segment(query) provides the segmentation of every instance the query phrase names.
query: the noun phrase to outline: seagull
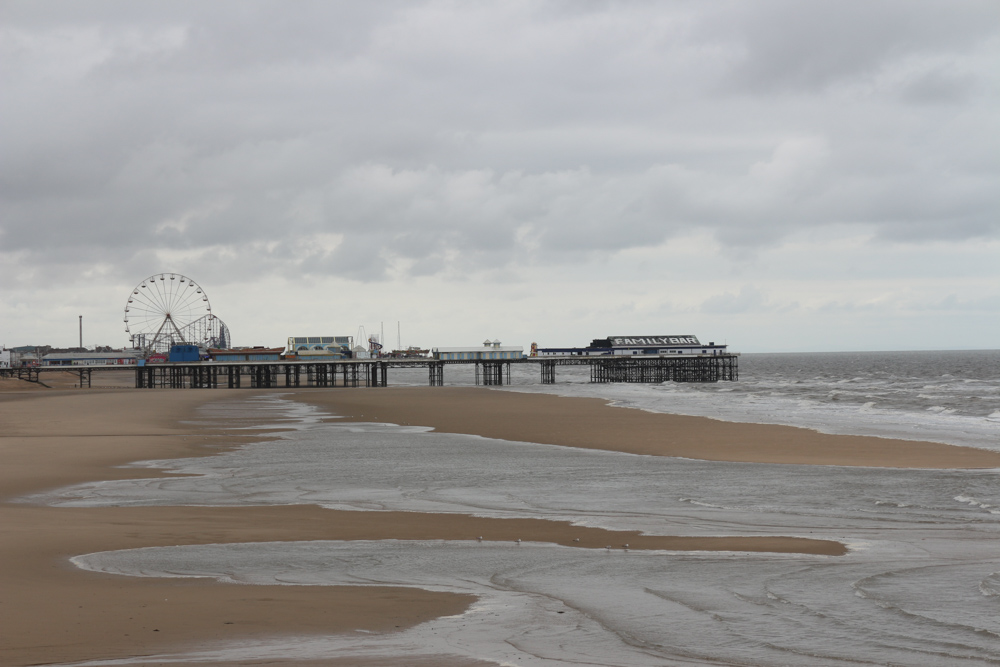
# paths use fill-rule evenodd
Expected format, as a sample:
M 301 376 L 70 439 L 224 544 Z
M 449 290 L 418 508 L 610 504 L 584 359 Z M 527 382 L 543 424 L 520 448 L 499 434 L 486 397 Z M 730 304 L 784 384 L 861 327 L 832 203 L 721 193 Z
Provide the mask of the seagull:
M 607 545 L 605 548 L 610 551 L 612 547 L 610 546 L 612 545 Z
M 629 544 L 627 543 L 626 542 L 623 546 L 623 548 L 627 549 L 629 548 Z
M 515 541 L 515 543 L 519 544 L 521 543 L 521 539 L 519 538 L 518 537 Z
M 476 539 L 481 542 L 483 540 L 483 536 L 480 536 Z
M 575 538 L 574 537 L 573 542 L 580 542 L 580 538 Z

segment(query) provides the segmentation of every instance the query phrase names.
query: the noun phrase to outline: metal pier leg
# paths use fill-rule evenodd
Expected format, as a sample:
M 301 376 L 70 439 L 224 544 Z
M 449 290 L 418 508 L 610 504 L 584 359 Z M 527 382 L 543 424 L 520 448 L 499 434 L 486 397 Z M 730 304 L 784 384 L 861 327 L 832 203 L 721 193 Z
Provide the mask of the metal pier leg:
M 555 361 L 543 361 L 540 363 L 541 373 L 541 384 L 555 384 Z
M 366 386 L 373 387 L 385 387 L 387 383 L 387 369 L 384 362 L 378 361 L 367 365 L 367 382 Z
M 443 386 L 444 368 L 443 362 L 431 362 L 428 364 L 429 374 L 429 386 Z

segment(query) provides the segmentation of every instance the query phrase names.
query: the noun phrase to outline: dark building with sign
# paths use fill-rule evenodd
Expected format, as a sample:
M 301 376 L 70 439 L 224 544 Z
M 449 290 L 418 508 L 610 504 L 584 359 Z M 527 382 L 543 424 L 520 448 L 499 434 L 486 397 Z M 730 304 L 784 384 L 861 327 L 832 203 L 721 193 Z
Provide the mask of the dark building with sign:
M 695 335 L 652 335 L 646 336 L 635 335 L 631 336 L 611 336 L 600 339 L 594 339 L 587 348 L 538 348 L 538 356 L 624 356 L 647 355 L 690 355 L 715 356 L 728 354 L 726 344 L 716 345 L 714 341 L 706 344 L 701 343 Z

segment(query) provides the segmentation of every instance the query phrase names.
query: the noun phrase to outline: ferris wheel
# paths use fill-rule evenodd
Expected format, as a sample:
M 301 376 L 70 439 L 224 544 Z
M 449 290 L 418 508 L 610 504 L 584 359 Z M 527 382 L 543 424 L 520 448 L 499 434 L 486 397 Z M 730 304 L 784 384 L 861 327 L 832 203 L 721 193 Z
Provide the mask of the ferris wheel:
M 155 353 L 168 353 L 172 345 L 187 344 L 220 347 L 228 347 L 229 330 L 212 312 L 209 300 L 203 289 L 193 280 L 183 275 L 162 273 L 151 276 L 135 287 L 129 296 L 124 311 L 124 320 L 126 331 L 130 336 L 133 348 L 143 350 L 143 357 Z

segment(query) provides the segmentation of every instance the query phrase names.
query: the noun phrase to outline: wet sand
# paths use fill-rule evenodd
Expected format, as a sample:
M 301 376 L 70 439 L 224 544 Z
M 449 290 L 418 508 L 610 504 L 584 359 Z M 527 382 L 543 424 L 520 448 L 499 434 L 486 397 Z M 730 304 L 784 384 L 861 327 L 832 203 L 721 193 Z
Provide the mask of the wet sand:
M 150 579 L 114 576 L 78 570 L 67 561 L 71 556 L 105 550 L 185 544 L 328 539 L 474 539 L 544 541 L 580 547 L 628 544 L 635 549 L 766 551 L 839 555 L 845 548 L 837 542 L 797 538 L 655 537 L 582 528 L 552 521 L 483 519 L 463 515 L 333 511 L 311 506 L 218 508 L 173 507 L 54 508 L 9 502 L 18 496 L 80 482 L 167 474 L 145 469 L 116 467 L 138 460 L 210 455 L 249 440 L 244 431 L 211 432 L 183 422 L 194 417 L 197 406 L 213 401 L 241 401 L 258 390 L 33 390 L 0 392 L 0 591 L 0 665 L 22 665 L 174 652 L 223 640 L 365 631 L 387 632 L 467 609 L 473 597 L 402 588 L 243 586 L 188 579 Z M 528 441 L 669 455 L 686 447 L 717 460 L 743 442 L 743 448 L 769 457 L 768 440 L 727 442 L 749 426 L 610 408 L 597 401 L 464 388 L 388 388 L 384 389 L 296 391 L 292 397 L 357 420 L 429 425 L 445 431 Z M 930 445 L 922 463 L 950 460 L 951 466 L 1000 465 L 981 457 L 977 450 Z M 774 437 L 778 452 L 819 446 L 825 450 L 845 438 L 830 435 L 811 441 L 807 430 L 790 429 Z M 908 467 L 912 460 L 895 450 L 897 466 Z M 866 443 L 842 443 L 841 455 Z
M 294 397 L 352 420 L 428 426 L 442 432 L 468 434 L 500 439 L 660 456 L 670 456 L 715 461 L 909 468 L 1000 468 L 1000 452 L 926 442 L 860 436 L 830 435 L 799 427 L 726 422 L 703 417 L 662 414 L 611 406 L 602 399 L 563 397 L 486 388 L 418 387 L 390 387 L 363 391 L 301 391 Z
M 0 591 L 0 665 L 30 665 L 64 661 L 144 655 L 202 645 L 208 642 L 269 636 L 365 631 L 385 632 L 463 611 L 474 598 L 401 588 L 246 586 L 222 585 L 212 581 L 141 579 L 78 571 L 67 559 L 75 555 L 98 551 L 161 545 L 300 539 L 335 538 L 336 526 L 321 509 L 313 507 L 263 508 L 51 508 L 8 502 L 21 495 L 86 481 L 156 476 L 155 470 L 116 467 L 137 460 L 209 455 L 248 439 L 240 436 L 207 436 L 180 421 L 193 417 L 196 407 L 209 400 L 238 400 L 244 392 L 132 391 L 36 391 L 0 393 Z

